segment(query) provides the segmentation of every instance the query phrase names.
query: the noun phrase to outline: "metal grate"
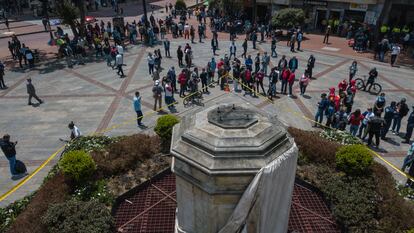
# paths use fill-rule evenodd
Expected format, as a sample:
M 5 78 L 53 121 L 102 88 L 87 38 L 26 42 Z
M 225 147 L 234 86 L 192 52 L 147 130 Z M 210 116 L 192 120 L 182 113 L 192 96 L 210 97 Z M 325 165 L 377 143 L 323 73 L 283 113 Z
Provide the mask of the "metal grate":
M 121 200 L 116 207 L 114 214 L 116 223 L 116 227 L 119 232 L 130 233 L 174 233 L 176 203 L 175 182 L 175 175 L 169 170 L 158 175 L 147 182 L 133 189 L 132 192 Z M 329 209 L 324 202 L 318 193 L 296 182 L 295 182 L 290 213 L 289 224 L 289 232 L 340 232 Z

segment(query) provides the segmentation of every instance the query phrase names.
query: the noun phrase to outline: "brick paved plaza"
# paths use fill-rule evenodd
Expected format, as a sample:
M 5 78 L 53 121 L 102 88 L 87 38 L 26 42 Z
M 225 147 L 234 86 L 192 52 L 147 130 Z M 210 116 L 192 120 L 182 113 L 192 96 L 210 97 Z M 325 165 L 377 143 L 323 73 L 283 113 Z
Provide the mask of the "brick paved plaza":
M 73 120 L 84 134 L 104 131 L 108 135 L 128 135 L 144 131 L 150 133 L 159 114 L 152 111 L 153 102 L 152 93 L 153 80 L 148 73 L 147 54 L 159 47 L 164 55 L 163 46 L 149 48 L 139 45 L 135 46 L 127 46 L 124 57 L 126 78 L 118 78 L 116 71 L 111 68 L 101 59 L 90 58 L 85 65 L 75 65 L 73 69 L 67 68 L 64 60 L 43 61 L 32 70 L 17 70 L 10 62 L 5 77 L 5 81 L 9 88 L 5 90 L 0 90 L 0 107 L 1 111 L 0 124 L 0 134 L 9 133 L 13 140 L 18 140 L 17 157 L 27 165 L 29 173 L 35 169 L 63 144 L 58 138 L 67 138 L 69 134 L 67 124 Z M 387 104 L 405 97 L 410 108 L 414 103 L 414 71 L 407 67 L 391 68 L 389 64 L 376 62 L 369 58 L 351 53 L 334 39 L 331 46 L 341 48 L 336 51 L 323 49 L 320 38 L 312 36 L 310 40 L 303 43 L 304 51 L 293 53 L 285 46 L 286 42 L 278 43 L 277 51 L 279 55 L 285 54 L 288 59 L 294 55 L 300 60 L 296 78 L 303 74 L 308 57 L 312 54 L 316 57 L 316 64 L 313 72 L 316 79 L 312 80 L 305 96 L 300 96 L 297 81 L 295 85 L 295 94 L 293 98 L 278 94 L 278 98 L 272 103 L 263 98 L 253 98 L 240 93 L 220 91 L 218 87 L 210 89 L 211 93 L 204 96 L 205 107 L 217 103 L 225 103 L 252 104 L 272 114 L 277 114 L 286 125 L 311 130 L 313 124 L 302 116 L 313 119 L 320 94 L 328 91 L 329 87 L 336 86 L 343 79 L 348 79 L 348 70 L 353 60 L 357 60 L 359 67 L 357 78 L 367 74 L 371 68 L 376 67 L 379 73 L 378 81 L 386 94 Z M 399 168 L 408 148 L 408 144 L 401 144 L 401 138 L 389 132 L 390 141 L 381 142 L 379 153 L 391 163 Z M 40 173 L 0 204 L 2 206 L 22 197 L 38 188 L 51 166 L 55 164 L 58 158 L 54 158 Z M 193 63 L 199 67 L 205 67 L 212 56 L 209 39 L 204 43 L 192 44 L 194 56 Z M 178 75 L 179 71 L 176 50 L 178 45 L 184 46 L 189 40 L 175 39 L 171 41 L 171 58 L 162 58 L 163 69 L 161 76 L 166 74 L 169 67 L 175 66 Z M 0 162 L 0 193 L 3 194 L 19 182 L 11 180 L 7 160 L 2 156 Z M 136 90 L 141 92 L 144 116 L 143 123 L 149 128 L 143 129 L 136 127 L 135 114 L 131 101 Z M 29 76 L 33 80 L 38 96 L 46 102 L 39 106 L 27 106 L 26 81 Z M 363 111 L 374 103 L 376 96 L 363 92 L 357 92 L 353 109 L 359 108 Z M 182 99 L 176 94 L 178 116 L 189 115 L 203 107 L 197 106 L 185 108 L 182 103 Z M 228 36 L 221 35 L 217 60 L 230 52 Z M 250 42 L 248 52 L 254 57 L 257 52 L 270 51 L 270 42 L 258 44 L 258 50 L 252 50 Z M 7 55 L 7 38 L 0 39 L 2 60 Z M 236 42 L 240 57 L 242 49 L 241 38 Z M 402 176 L 390 169 L 400 182 L 405 182 Z M 407 118 L 403 119 L 401 132 L 405 132 Z M 272 68 L 278 61 L 280 57 L 271 59 Z M 30 36 L 24 36 L 25 40 L 29 41 Z M 269 85 L 266 78 L 265 89 Z M 280 92 L 280 82 L 276 86 Z

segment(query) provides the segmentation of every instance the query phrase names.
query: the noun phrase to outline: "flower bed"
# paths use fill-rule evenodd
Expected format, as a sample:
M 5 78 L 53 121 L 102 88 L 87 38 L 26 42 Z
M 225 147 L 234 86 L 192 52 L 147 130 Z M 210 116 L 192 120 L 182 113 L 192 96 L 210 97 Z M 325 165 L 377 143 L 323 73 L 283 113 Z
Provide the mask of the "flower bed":
M 297 170 L 297 175 L 314 185 L 321 190 L 330 204 L 333 213 L 337 221 L 342 227 L 344 232 L 403 232 L 414 228 L 414 203 L 406 200 L 399 195 L 395 187 L 396 183 L 392 176 L 385 167 L 369 158 L 366 151 L 362 152 L 359 150 L 363 150 L 362 145 L 350 146 L 353 148 L 341 149 L 342 144 L 354 144 L 341 137 L 336 137 L 323 138 L 318 136 L 319 133 L 300 130 L 295 128 L 289 128 L 289 131 L 294 138 L 299 148 L 300 153 Z M 356 163 L 359 165 L 358 169 L 350 168 L 350 164 Z M 362 166 L 360 161 L 364 161 Z M 350 153 L 345 156 L 344 153 Z

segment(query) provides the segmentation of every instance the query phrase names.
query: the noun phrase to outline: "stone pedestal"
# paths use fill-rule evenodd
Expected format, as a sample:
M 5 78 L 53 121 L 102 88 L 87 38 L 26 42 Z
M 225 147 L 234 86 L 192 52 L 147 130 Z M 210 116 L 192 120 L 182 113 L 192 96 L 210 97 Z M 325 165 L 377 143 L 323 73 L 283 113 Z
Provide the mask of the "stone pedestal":
M 195 233 L 216 233 L 225 225 L 244 192 L 258 171 L 287 151 L 293 146 L 293 142 L 277 119 L 268 115 L 253 107 L 243 107 L 231 105 L 222 105 L 209 108 L 194 115 L 184 117 L 180 123 L 174 127 L 171 150 L 173 157 L 172 169 L 176 176 L 177 204 L 177 224 L 176 228 L 178 232 Z M 248 226 L 255 230 L 255 220 Z M 295 177 L 294 169 L 289 176 Z M 290 201 L 291 192 L 283 195 L 288 195 Z

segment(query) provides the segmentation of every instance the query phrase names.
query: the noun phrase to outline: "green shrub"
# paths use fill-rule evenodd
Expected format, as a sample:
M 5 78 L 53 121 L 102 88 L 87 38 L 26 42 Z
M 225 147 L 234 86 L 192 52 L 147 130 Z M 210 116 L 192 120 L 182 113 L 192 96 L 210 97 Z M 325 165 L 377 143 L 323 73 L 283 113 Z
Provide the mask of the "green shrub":
M 286 8 L 278 11 L 272 18 L 272 25 L 279 28 L 291 28 L 295 26 L 299 26 L 303 24 L 305 20 L 305 15 L 303 10 L 298 8 Z
M 31 195 L 26 196 L 23 198 L 14 202 L 3 208 L 0 208 L 0 232 L 6 232 L 6 231 L 20 213 L 25 210 L 25 209 L 30 202 L 34 194 L 29 194 Z
M 186 10 L 187 8 L 186 3 L 182 0 L 177 0 L 175 4 L 175 9 L 178 11 Z
M 114 221 L 108 209 L 102 204 L 97 201 L 92 201 L 84 202 L 73 199 L 63 203 L 52 205 L 49 207 L 46 213 L 42 218 L 42 222 L 47 226 L 49 232 L 70 233 L 76 232 L 101 233 L 113 232 Z
M 106 136 L 101 135 L 97 136 L 84 136 L 76 139 L 69 142 L 65 149 L 66 153 L 70 151 L 77 150 L 83 150 L 89 153 L 92 151 L 100 151 L 104 150 L 107 146 L 114 142 L 115 142 L 119 139 L 117 138 L 113 138 Z
M 371 230 L 376 228 L 376 215 L 378 206 L 374 180 L 370 177 L 359 177 L 341 176 L 333 174 L 322 181 L 321 191 L 322 191 L 330 202 L 332 206 L 333 213 L 339 223 L 351 232 L 368 232 Z
M 344 172 L 349 175 L 358 175 L 366 172 L 373 161 L 373 157 L 371 151 L 363 145 L 351 145 L 347 146 L 344 146 L 340 148 L 336 154 L 336 165 L 338 169 Z
M 81 201 L 85 201 L 96 200 L 106 205 L 106 206 L 110 206 L 113 204 L 114 198 L 112 194 L 110 192 L 107 186 L 107 181 L 105 180 L 99 180 L 95 182 L 91 182 L 87 183 L 81 187 L 79 187 L 74 191 L 73 196 L 76 199 Z
M 172 130 L 174 125 L 178 123 L 179 123 L 179 119 L 176 116 L 172 115 L 166 115 L 159 117 L 157 120 L 156 126 L 155 126 L 154 130 L 159 137 L 161 138 L 161 142 L 163 145 L 164 149 L 169 148 L 172 135 Z
M 95 163 L 91 156 L 86 152 L 82 150 L 74 150 L 76 151 L 71 151 L 65 154 L 59 162 L 59 167 L 62 172 L 67 176 L 78 182 L 87 180 L 93 173 L 95 171 L 96 167 Z
M 330 141 L 320 137 L 317 132 L 311 131 L 306 131 L 295 128 L 289 127 L 288 131 L 294 138 L 295 142 L 297 145 L 302 155 L 307 158 L 306 162 L 322 163 L 328 165 L 333 168 L 335 168 L 335 154 L 340 146 L 338 143 Z M 301 158 L 301 162 L 304 161 L 304 158 Z
M 347 132 L 338 130 L 324 129 L 325 130 L 321 131 L 320 136 L 330 141 L 338 142 L 339 143 L 343 145 L 350 145 L 357 144 L 361 144 L 361 140 L 358 138 L 353 136 Z

